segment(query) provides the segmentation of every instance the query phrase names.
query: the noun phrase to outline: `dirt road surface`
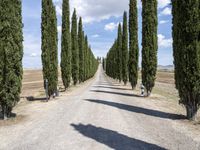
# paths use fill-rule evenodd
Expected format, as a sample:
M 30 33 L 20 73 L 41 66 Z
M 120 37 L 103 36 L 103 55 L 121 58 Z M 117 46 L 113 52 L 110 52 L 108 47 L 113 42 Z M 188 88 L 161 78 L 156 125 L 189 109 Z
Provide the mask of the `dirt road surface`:
M 89 81 L 75 88 L 71 92 L 61 93 L 61 97 L 50 101 L 48 103 L 39 101 L 30 102 L 29 104 L 19 106 L 14 110 L 18 115 L 17 120 L 0 125 L 0 150 L 107 150 L 111 149 L 120 150 L 162 150 L 166 149 L 175 150 L 200 150 L 200 133 L 196 126 L 193 125 L 184 119 L 183 112 L 175 109 L 170 109 L 171 103 L 159 99 L 158 96 L 154 95 L 150 98 L 144 98 L 139 96 L 139 94 L 132 91 L 129 86 L 123 86 L 105 76 L 105 75 L 100 67 L 95 77 Z

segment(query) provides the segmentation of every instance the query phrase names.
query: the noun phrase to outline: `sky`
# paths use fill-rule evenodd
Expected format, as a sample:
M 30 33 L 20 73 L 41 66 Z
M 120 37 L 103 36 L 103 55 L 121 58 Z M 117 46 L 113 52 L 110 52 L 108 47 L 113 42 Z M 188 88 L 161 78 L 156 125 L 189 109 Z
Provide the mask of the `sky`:
M 90 45 L 95 56 L 105 57 L 108 51 L 112 45 L 117 36 L 117 27 L 120 21 L 122 23 L 122 16 L 124 11 L 128 12 L 129 8 L 129 0 L 70 0 L 70 5 L 71 15 L 75 7 L 79 16 L 83 17 L 84 29 L 85 32 L 88 36 Z M 42 68 L 41 59 L 41 0 L 22 0 L 22 9 L 24 28 L 23 27 L 24 45 L 24 53 L 23 64 L 24 68 Z M 158 0 L 158 65 L 173 65 L 172 42 L 172 37 L 171 33 L 172 23 L 171 8 L 170 4 L 171 0 Z M 61 19 L 62 15 L 62 0 L 53 0 L 56 9 L 58 22 L 57 24 L 59 43 L 58 41 L 59 60 L 60 58 L 60 51 L 61 27 L 62 23 Z M 142 45 L 141 47 L 142 33 L 142 19 L 141 15 L 142 9 L 141 4 L 141 0 L 138 0 L 138 17 L 139 31 L 138 31 L 140 51 L 140 63 L 141 61 L 141 53 Z

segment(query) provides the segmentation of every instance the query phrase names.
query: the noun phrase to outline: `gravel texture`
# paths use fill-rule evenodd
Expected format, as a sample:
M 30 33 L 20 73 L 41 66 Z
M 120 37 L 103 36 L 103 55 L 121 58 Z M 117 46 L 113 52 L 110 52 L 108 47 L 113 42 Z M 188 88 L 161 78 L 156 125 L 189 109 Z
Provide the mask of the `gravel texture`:
M 5 125 L 0 125 L 0 149 L 3 150 L 107 150 L 111 149 L 120 150 L 161 150 L 165 149 L 176 150 L 200 150 L 200 141 L 194 133 L 188 131 L 189 125 L 182 115 L 180 115 L 167 108 L 168 105 L 157 99 L 153 99 L 153 94 L 151 99 L 141 97 L 136 94 L 134 95 L 130 87 L 123 86 L 105 76 L 100 66 L 99 70 L 94 78 L 66 93 L 61 93 L 62 96 L 47 103 L 39 101 L 29 103 L 23 106 L 19 106 L 15 111 L 21 119 Z M 198 131 L 198 136 L 200 135 Z

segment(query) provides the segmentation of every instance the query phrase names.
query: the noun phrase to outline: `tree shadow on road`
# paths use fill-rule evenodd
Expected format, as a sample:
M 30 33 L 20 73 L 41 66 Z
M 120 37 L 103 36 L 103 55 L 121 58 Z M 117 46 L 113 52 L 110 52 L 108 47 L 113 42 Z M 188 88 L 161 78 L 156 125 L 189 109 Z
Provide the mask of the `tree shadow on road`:
M 15 113 L 11 113 L 8 119 L 15 118 L 17 117 L 17 114 Z M 2 110 L 0 110 L 0 120 L 4 120 L 4 116 L 3 115 Z
M 135 139 L 114 131 L 107 129 L 90 125 L 85 125 L 81 124 L 75 125 L 77 124 L 71 124 L 72 127 L 80 133 L 85 136 L 92 139 L 109 147 L 116 150 L 155 150 L 165 150 L 165 148 L 163 148 L 154 144 L 148 143 L 141 140 Z
M 124 93 L 110 91 L 96 90 L 91 90 L 91 92 L 104 93 L 110 94 L 114 94 L 123 96 L 127 96 L 138 97 L 144 97 L 142 96 L 134 94 Z
M 105 86 L 99 85 L 98 86 L 94 86 L 92 87 L 99 88 L 112 89 L 116 90 L 114 89 L 119 90 L 131 91 L 132 89 L 121 88 L 109 86 Z
M 187 118 L 183 115 L 181 115 L 170 113 L 164 112 L 156 110 L 149 109 L 135 106 L 129 105 L 113 102 L 106 101 L 102 100 L 95 100 L 89 99 L 85 99 L 85 100 L 90 102 L 95 103 L 101 104 L 114 107 L 120 109 L 128 111 L 137 113 L 142 114 L 143 114 L 155 117 L 166 119 L 177 120 L 185 119 Z
M 117 83 L 107 82 L 99 82 L 95 85 L 104 86 L 109 86 L 116 87 L 114 86 L 119 86 L 121 85 Z
M 30 96 L 25 98 L 29 101 L 46 101 L 48 99 L 46 97 L 36 98 L 32 96 Z

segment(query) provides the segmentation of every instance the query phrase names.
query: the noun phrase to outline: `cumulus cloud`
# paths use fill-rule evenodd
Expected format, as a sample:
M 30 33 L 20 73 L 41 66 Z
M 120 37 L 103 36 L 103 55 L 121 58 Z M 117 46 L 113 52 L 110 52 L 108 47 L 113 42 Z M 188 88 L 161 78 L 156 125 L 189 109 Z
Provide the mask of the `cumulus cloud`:
M 103 20 L 108 19 L 111 17 L 118 17 L 123 15 L 123 11 L 128 11 L 129 9 L 129 0 L 70 0 L 70 4 L 71 14 L 72 14 L 73 9 L 76 8 L 78 15 L 83 17 L 83 21 L 86 23 L 91 23 L 96 21 L 97 22 Z M 62 0 L 53 0 L 56 6 L 56 8 L 57 14 L 61 16 L 62 14 Z M 158 8 L 162 9 L 169 5 L 171 2 L 171 0 L 158 0 Z M 142 7 L 141 0 L 138 0 L 138 8 L 140 8 Z
M 94 38 L 97 38 L 101 36 L 99 34 L 95 34 L 91 36 Z
M 56 5 L 56 11 L 58 15 L 62 16 L 62 8 L 58 5 Z
M 171 15 L 172 11 L 171 8 L 167 7 L 161 11 L 160 15 Z
M 164 35 L 160 34 L 158 34 L 158 43 L 159 47 L 167 48 L 172 46 L 172 38 L 167 39 Z
M 39 56 L 35 53 L 32 53 L 31 52 L 30 57 L 36 57 Z
M 109 31 L 113 31 L 118 27 L 118 23 L 111 22 L 111 23 L 106 24 L 104 28 L 104 30 Z
M 159 21 L 159 24 L 165 24 L 169 22 L 169 20 L 163 20 Z
M 171 0 L 158 0 L 158 6 L 159 8 L 163 8 L 167 6 L 171 3 Z
M 40 39 L 39 39 L 35 36 L 30 34 L 26 34 L 23 36 L 27 37 L 23 40 L 25 41 L 23 43 L 25 51 L 29 53 L 30 54 L 35 53 L 39 53 L 41 50 L 41 43 Z
M 128 8 L 129 0 L 122 0 L 124 1 L 118 0 L 119 1 L 113 0 L 91 0 L 71 0 L 70 3 L 71 15 L 74 8 L 76 8 L 78 16 L 82 16 L 84 22 L 87 23 L 97 22 L 106 19 L 108 19 L 113 16 L 116 17 L 118 17 L 122 15 L 124 10 L 128 10 Z M 54 0 L 56 7 L 57 14 L 61 16 L 62 14 L 62 0 Z
M 61 33 L 62 27 L 61 26 L 57 26 L 58 33 Z

